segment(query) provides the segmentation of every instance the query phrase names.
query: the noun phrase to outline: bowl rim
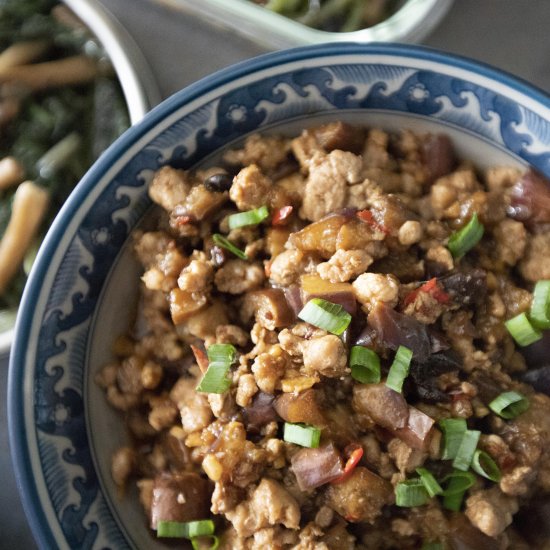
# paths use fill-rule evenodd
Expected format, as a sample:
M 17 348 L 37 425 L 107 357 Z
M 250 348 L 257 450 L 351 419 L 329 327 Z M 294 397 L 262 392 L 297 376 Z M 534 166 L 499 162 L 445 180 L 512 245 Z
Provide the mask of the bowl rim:
M 550 122 L 550 96 L 537 87 L 518 77 L 484 63 L 424 46 L 412 46 L 388 43 L 380 44 L 339 43 L 305 46 L 264 54 L 235 64 L 207 76 L 177 92 L 152 109 L 143 120 L 134 125 L 115 141 L 85 175 L 62 207 L 46 237 L 25 289 L 16 325 L 16 333 L 10 360 L 8 384 L 8 421 L 11 452 L 17 483 L 26 515 L 35 538 L 41 547 L 48 548 L 58 545 L 41 505 L 37 487 L 34 481 L 30 455 L 25 436 L 24 401 L 33 397 L 33 388 L 23 385 L 26 369 L 34 366 L 25 364 L 34 311 L 33 306 L 45 279 L 51 258 L 61 237 L 68 228 L 74 213 L 120 154 L 133 145 L 176 109 L 234 80 L 283 64 L 311 59 L 357 55 L 364 55 L 371 63 L 394 57 L 404 57 L 442 64 L 506 87 L 506 93 L 521 94 L 528 104 L 534 102 L 547 111 Z
M 131 124 L 138 122 L 150 109 L 161 101 L 161 95 L 151 70 L 140 49 L 131 36 L 115 17 L 96 0 L 59 0 L 72 10 L 84 23 L 100 42 L 104 48 L 115 70 L 115 73 L 120 84 Z M 0 333 L 0 355 L 8 354 L 14 338 L 14 326 Z

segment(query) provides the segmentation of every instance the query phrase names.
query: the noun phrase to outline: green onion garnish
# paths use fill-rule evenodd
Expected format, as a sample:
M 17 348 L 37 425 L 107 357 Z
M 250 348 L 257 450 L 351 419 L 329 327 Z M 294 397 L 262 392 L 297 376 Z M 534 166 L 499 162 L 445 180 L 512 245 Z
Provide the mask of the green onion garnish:
M 508 320 L 504 323 L 508 331 L 517 343 L 519 345 L 523 347 L 531 344 L 536 341 L 540 340 L 542 337 L 542 333 L 532 325 L 525 313 L 522 313 Z
M 456 458 L 457 452 L 462 441 L 463 436 L 467 429 L 466 420 L 461 418 L 449 418 L 440 420 L 439 424 L 442 429 L 444 436 L 444 448 L 442 454 L 442 460 L 448 460 Z
M 401 394 L 403 384 L 405 379 L 408 375 L 413 352 L 405 346 L 400 345 L 397 351 L 392 364 L 389 370 L 386 382 L 386 386 Z
M 248 260 L 247 255 L 241 250 L 233 244 L 226 238 L 220 234 L 217 233 L 213 235 L 213 242 L 219 246 L 227 250 L 232 253 L 239 258 L 244 260 Z
M 209 361 L 208 367 L 196 389 L 197 392 L 212 393 L 216 393 L 221 394 L 228 390 L 231 385 L 231 380 L 227 375 L 231 366 L 235 360 L 236 354 L 236 348 L 230 344 L 213 344 L 207 350 L 207 354 Z
M 398 483 L 395 490 L 396 505 L 402 507 L 411 507 L 424 505 L 429 501 L 430 497 L 421 479 L 419 478 L 415 478 Z
M 377 354 L 373 351 L 362 346 L 354 346 L 351 348 L 349 364 L 351 369 L 351 377 L 362 383 L 379 383 L 381 378 L 380 360 Z
M 432 474 L 425 468 L 417 468 L 416 471 L 419 475 L 422 482 L 426 490 L 430 497 L 434 497 L 443 493 L 443 489 Z
M 501 393 L 499 396 L 489 403 L 489 408 L 496 414 L 505 419 L 513 419 L 526 411 L 530 405 L 528 399 L 519 393 L 514 391 Z
M 236 355 L 236 349 L 233 345 L 229 344 L 213 344 L 208 347 L 207 352 L 207 356 L 210 362 L 227 362 L 231 364 L 235 361 Z
M 454 258 L 458 258 L 464 255 L 476 245 L 481 239 L 484 233 L 484 226 L 479 222 L 477 213 L 474 213 L 468 223 L 458 231 L 453 233 L 450 237 L 447 246 Z
M 214 535 L 209 535 L 208 538 L 212 539 L 212 543 L 208 550 L 217 550 L 218 547 L 220 542 L 218 537 Z M 194 550 L 204 550 L 204 545 L 200 543 L 198 538 L 193 538 L 192 540 L 191 538 L 191 543 Z
M 502 476 L 499 467 L 489 454 L 484 451 L 477 449 L 474 454 L 471 466 L 474 471 L 485 478 L 498 483 Z
M 456 471 L 445 477 L 443 481 L 449 481 L 443 493 L 444 497 L 443 504 L 445 508 L 454 511 L 459 511 L 466 491 L 474 485 L 476 480 L 475 476 L 470 472 Z
M 227 220 L 229 225 L 229 229 L 231 230 L 242 227 L 256 225 L 269 217 L 269 209 L 265 205 L 258 208 L 251 210 L 230 215 Z
M 158 521 L 157 526 L 157 537 L 183 538 L 192 539 L 196 537 L 213 535 L 215 528 L 214 522 L 211 520 L 198 520 L 196 521 L 187 522 L 167 521 Z
M 463 437 L 453 462 L 453 467 L 458 470 L 465 471 L 469 469 L 473 459 L 481 433 L 479 430 L 466 430 L 463 435 Z
M 315 448 L 319 447 L 321 432 L 319 428 L 299 423 L 290 423 L 286 422 L 284 425 L 284 433 L 283 437 L 284 441 L 297 444 L 304 447 Z
M 350 314 L 340 305 L 328 301 L 320 298 L 313 298 L 307 302 L 298 315 L 299 318 L 317 327 L 336 335 L 340 335 L 346 330 L 350 323 L 352 318 Z
M 539 329 L 550 329 L 550 280 L 541 280 L 536 283 L 533 292 L 533 298 L 529 316 L 532 325 Z

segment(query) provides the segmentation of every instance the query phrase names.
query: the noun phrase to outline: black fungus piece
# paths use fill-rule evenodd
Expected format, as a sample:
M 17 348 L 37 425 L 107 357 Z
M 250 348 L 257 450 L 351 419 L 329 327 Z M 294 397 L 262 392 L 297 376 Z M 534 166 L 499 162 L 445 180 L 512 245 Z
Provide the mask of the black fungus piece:
M 470 269 L 472 270 L 454 272 L 444 276 L 439 279 L 444 289 L 451 297 L 454 302 L 462 306 L 469 307 L 480 303 L 484 298 L 487 292 L 486 273 L 483 269 Z
M 206 189 L 211 192 L 221 192 L 228 191 L 232 184 L 233 179 L 231 175 L 222 172 L 214 174 L 208 177 L 204 180 L 203 184 Z
M 530 384 L 536 391 L 543 393 L 550 396 L 550 365 L 549 365 L 538 368 L 529 370 L 525 372 L 521 375 L 521 380 L 526 383 Z

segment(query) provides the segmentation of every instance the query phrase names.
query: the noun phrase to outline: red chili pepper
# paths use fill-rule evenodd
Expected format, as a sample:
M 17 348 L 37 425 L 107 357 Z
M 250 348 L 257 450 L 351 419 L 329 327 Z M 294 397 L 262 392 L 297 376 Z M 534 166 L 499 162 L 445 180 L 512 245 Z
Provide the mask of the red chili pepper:
M 180 226 L 189 224 L 192 220 L 192 217 L 188 215 L 184 215 L 182 216 L 178 216 L 175 221 L 176 225 Z
M 193 353 L 197 363 L 202 373 L 205 373 L 208 368 L 209 362 L 208 358 L 205 352 L 199 348 L 193 345 L 190 345 L 191 349 Z
M 425 292 L 430 294 L 438 302 L 443 304 L 447 304 L 450 300 L 450 296 L 437 285 L 437 279 L 434 277 L 428 281 L 418 288 L 412 291 L 405 297 L 403 302 L 405 307 L 412 303 L 416 298 L 420 292 Z
M 271 222 L 273 226 L 283 226 L 287 224 L 291 215 L 293 211 L 293 206 L 289 205 L 288 206 L 284 206 L 276 210 L 273 214 Z
M 390 232 L 383 224 L 379 224 L 375 219 L 371 211 L 369 210 L 361 210 L 356 213 L 356 216 L 363 221 L 368 224 L 376 230 L 380 231 L 386 234 L 387 236 Z
M 343 474 L 338 478 L 332 481 L 333 484 L 337 484 L 341 483 L 350 477 L 351 473 L 360 461 L 364 453 L 363 447 L 355 447 L 351 453 L 345 465 Z

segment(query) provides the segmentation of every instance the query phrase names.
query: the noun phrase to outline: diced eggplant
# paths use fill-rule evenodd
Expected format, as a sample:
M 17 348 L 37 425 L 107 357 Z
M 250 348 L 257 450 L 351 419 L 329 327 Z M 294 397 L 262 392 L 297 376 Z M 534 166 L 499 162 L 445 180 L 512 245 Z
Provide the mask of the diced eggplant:
M 339 452 L 332 443 L 316 448 L 305 448 L 297 452 L 291 459 L 291 468 L 295 475 L 299 488 L 303 491 L 309 491 L 334 480 L 342 476 L 344 471 L 343 466 L 343 462 Z
M 296 423 L 303 423 L 318 426 L 322 426 L 327 423 L 319 406 L 317 398 L 318 391 L 313 389 L 309 389 L 298 394 L 292 393 L 284 393 L 280 395 L 275 399 L 274 406 L 275 410 L 281 418 L 287 422 Z
M 210 483 L 199 475 L 194 473 L 184 473 L 174 474 L 164 473 L 157 476 L 154 481 L 150 523 L 152 529 L 156 529 L 159 521 L 169 521 L 186 522 L 208 518 L 210 514 L 210 502 L 212 490 Z
M 356 384 L 353 389 L 353 395 L 352 406 L 357 412 L 364 413 L 371 417 L 376 424 L 388 429 L 394 430 L 406 427 L 409 415 L 409 407 L 403 395 L 391 389 L 384 384 Z
M 243 409 L 243 418 L 248 430 L 259 431 L 261 427 L 273 421 L 279 421 L 280 417 L 274 407 L 275 396 L 262 392 L 258 392 L 254 397 L 251 404 Z
M 361 152 L 365 142 L 365 132 L 363 128 L 353 126 L 344 122 L 338 121 L 322 125 L 311 130 L 316 140 L 323 149 L 327 152 L 337 149 L 345 151 L 350 151 L 357 154 Z
M 330 302 L 341 305 L 346 311 L 352 315 L 356 314 L 356 301 L 352 286 L 348 283 L 332 283 L 323 279 L 317 275 L 302 275 L 301 279 L 302 301 L 305 305 L 311 298 L 321 298 Z
M 379 302 L 368 316 L 368 325 L 376 331 L 378 340 L 381 344 L 396 351 L 400 344 L 410 349 L 413 353 L 413 359 L 419 362 L 425 362 L 429 357 L 431 353 L 431 345 L 426 326 L 414 318 L 396 311 Z
M 282 289 L 274 288 L 267 288 L 246 293 L 243 303 L 243 311 L 246 312 L 246 317 L 250 316 L 254 316 L 258 323 L 269 330 L 273 330 L 291 325 L 295 319 L 295 315 L 288 303 Z
M 373 523 L 382 513 L 383 507 L 394 503 L 394 492 L 391 483 L 362 466 L 357 466 L 349 477 L 341 483 L 329 485 L 326 495 L 328 505 L 348 521 Z
M 523 174 L 515 185 L 511 188 L 510 195 L 510 205 L 507 212 L 508 216 L 521 221 L 527 221 L 531 223 L 550 223 L 550 181 L 534 170 L 530 169 Z
M 411 406 L 409 412 L 406 426 L 399 429 L 390 429 L 391 433 L 409 445 L 410 447 L 424 451 L 428 449 L 433 431 L 434 420 L 430 417 L 416 408 Z
M 320 254 L 323 258 L 328 259 L 333 255 L 336 250 L 337 239 L 341 226 L 349 219 L 343 215 L 330 215 L 309 225 L 301 230 L 292 234 L 289 238 L 290 242 L 297 248 L 305 252 L 314 252 Z
M 426 167 L 428 175 L 428 180 L 432 182 L 441 177 L 452 172 L 456 165 L 457 161 L 453 146 L 449 137 L 444 134 L 432 134 L 423 139 L 421 151 L 423 161 Z

